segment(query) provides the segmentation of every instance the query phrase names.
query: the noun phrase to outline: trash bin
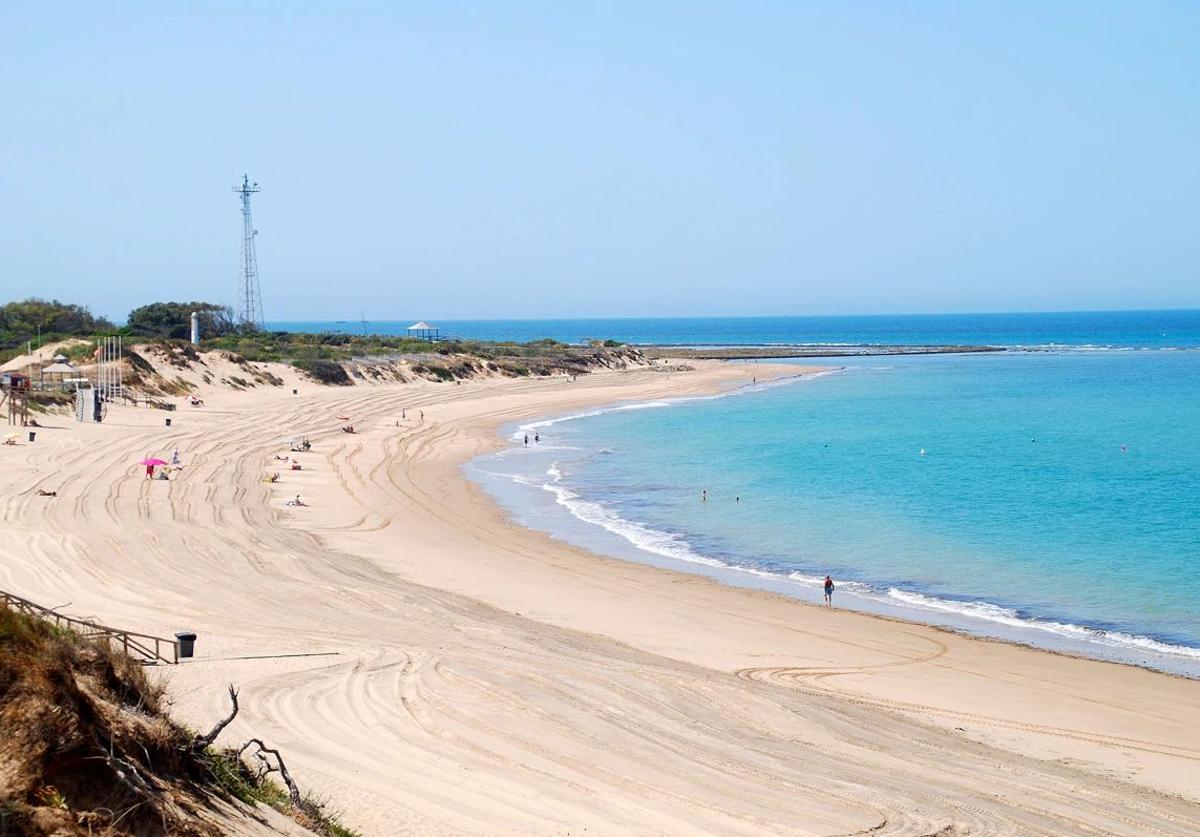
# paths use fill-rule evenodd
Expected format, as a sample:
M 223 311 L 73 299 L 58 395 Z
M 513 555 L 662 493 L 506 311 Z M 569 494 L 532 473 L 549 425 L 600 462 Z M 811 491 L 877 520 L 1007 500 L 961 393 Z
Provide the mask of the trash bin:
M 168 418 L 165 418 L 165 426 L 167 427 L 171 427 L 172 423 L 172 419 L 170 417 L 166 417 Z
M 179 644 L 179 654 L 180 658 L 189 658 L 193 657 L 194 651 L 194 646 L 197 636 L 194 632 L 176 632 L 175 636 Z
M 29 431 L 28 436 L 29 442 L 34 442 L 35 440 L 36 435 L 36 431 Z

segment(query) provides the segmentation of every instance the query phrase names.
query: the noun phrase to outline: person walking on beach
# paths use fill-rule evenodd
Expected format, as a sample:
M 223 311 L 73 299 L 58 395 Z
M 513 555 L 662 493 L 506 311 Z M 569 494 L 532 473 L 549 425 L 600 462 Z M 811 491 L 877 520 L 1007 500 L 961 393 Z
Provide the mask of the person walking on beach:
M 827 574 L 824 579 L 824 599 L 826 607 L 832 607 L 832 595 L 835 588 L 834 584 L 830 576 Z
M 535 434 L 534 438 L 535 444 L 540 444 L 540 434 L 539 432 L 535 432 Z
M 525 433 L 524 438 L 524 445 L 528 447 L 529 441 L 529 437 L 528 433 Z

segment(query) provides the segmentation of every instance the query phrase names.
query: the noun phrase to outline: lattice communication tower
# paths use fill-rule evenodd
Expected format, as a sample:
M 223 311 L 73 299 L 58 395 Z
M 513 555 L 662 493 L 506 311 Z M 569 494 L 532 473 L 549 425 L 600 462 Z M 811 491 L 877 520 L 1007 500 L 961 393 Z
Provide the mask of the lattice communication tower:
M 241 269 L 239 277 L 238 306 L 237 315 L 240 325 L 250 330 L 263 330 L 264 324 L 261 291 L 258 273 L 255 240 L 257 233 L 252 223 L 250 196 L 261 191 L 258 183 L 251 183 L 244 173 L 242 184 L 233 187 L 232 191 L 242 199 L 243 230 L 241 250 Z

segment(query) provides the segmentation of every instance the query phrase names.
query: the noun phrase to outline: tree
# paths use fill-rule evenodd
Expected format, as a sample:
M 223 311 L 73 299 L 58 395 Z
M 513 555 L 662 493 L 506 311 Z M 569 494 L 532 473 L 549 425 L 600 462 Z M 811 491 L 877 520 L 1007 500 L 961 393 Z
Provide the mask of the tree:
M 201 335 L 205 337 L 220 337 L 235 333 L 238 329 L 231 309 L 217 304 L 201 302 L 159 302 L 133 309 L 128 316 L 127 327 L 136 335 L 176 339 L 188 339 L 190 335 L 190 320 L 192 312 L 198 312 Z
M 90 336 L 98 332 L 114 330 L 114 325 L 106 319 L 93 316 L 86 307 L 54 300 L 49 301 L 38 298 L 29 298 L 23 301 L 10 302 L 0 307 L 0 337 L 5 341 L 28 339 L 40 333 L 44 336 Z

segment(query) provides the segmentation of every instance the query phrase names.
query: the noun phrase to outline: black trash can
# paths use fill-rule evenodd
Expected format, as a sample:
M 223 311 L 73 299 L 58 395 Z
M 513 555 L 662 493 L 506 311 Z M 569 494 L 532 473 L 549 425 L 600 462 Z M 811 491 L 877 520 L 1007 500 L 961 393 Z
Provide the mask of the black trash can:
M 29 442 L 34 442 L 36 437 L 36 431 L 29 431 L 28 436 Z
M 167 427 L 171 427 L 172 423 L 172 419 L 170 417 L 166 417 L 168 418 L 165 418 L 165 426 Z
M 177 632 L 175 636 L 179 644 L 179 658 L 189 658 L 193 657 L 194 651 L 194 647 L 197 636 L 194 632 Z

